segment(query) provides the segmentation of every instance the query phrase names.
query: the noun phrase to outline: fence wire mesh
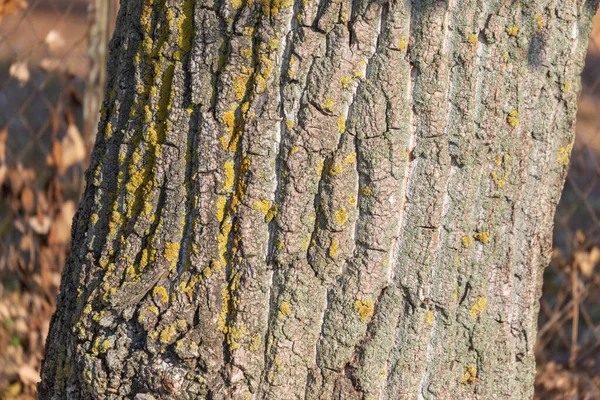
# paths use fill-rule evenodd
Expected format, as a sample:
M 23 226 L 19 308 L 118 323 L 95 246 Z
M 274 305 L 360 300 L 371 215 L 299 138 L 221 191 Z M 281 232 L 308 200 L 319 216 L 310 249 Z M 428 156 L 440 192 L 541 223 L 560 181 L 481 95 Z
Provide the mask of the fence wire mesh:
M 90 73 L 96 66 L 87 53 L 91 42 L 104 42 L 91 35 L 104 33 L 91 30 L 94 5 L 106 0 L 0 0 L 0 398 L 33 398 L 47 330 L 60 280 L 60 274 L 68 249 L 71 222 L 82 187 L 82 178 L 91 142 L 90 129 L 84 129 L 87 120 L 95 119 L 98 111 L 90 113 L 84 118 L 85 89 L 90 80 Z M 102 80 L 95 76 L 94 83 L 102 87 Z
M 0 0 L 0 398 L 34 399 L 45 339 L 64 260 L 67 254 L 71 222 L 82 187 L 83 174 L 94 132 L 98 102 L 97 98 L 86 103 L 85 93 L 103 94 L 101 73 L 104 57 L 89 57 L 88 48 L 96 55 L 106 50 L 106 37 L 100 37 L 110 31 L 115 19 L 116 0 Z M 589 47 L 578 114 L 577 133 L 564 193 L 556 214 L 552 263 L 545 271 L 543 295 L 540 302 L 539 332 L 535 350 L 538 367 L 535 396 L 539 399 L 600 399 L 600 271 L 596 266 L 600 261 L 600 84 L 600 19 L 597 15 Z M 99 19 L 110 25 L 99 29 L 90 24 Z M 95 11 L 97 19 L 90 18 L 90 10 Z

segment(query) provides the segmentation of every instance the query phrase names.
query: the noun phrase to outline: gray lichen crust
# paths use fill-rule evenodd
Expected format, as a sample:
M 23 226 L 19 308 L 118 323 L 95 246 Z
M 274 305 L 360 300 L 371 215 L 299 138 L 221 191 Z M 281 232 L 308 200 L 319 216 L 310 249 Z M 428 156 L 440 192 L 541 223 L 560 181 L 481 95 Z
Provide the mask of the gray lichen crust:
M 455 399 L 531 398 L 535 366 L 533 348 L 543 267 L 548 263 L 553 215 L 562 188 L 573 140 L 576 103 L 589 31 L 598 0 L 154 0 L 123 0 L 111 49 L 108 87 L 84 195 L 73 226 L 73 251 L 65 266 L 57 310 L 51 324 L 39 393 L 39 399 Z

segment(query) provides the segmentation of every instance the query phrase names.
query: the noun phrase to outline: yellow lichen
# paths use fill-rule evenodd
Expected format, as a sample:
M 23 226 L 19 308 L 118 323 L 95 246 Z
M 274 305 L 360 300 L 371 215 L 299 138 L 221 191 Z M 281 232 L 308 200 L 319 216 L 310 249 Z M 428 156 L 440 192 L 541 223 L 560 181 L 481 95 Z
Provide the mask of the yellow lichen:
M 249 350 L 254 352 L 259 350 L 262 339 L 261 336 L 255 336 L 250 339 L 250 341 Z
M 565 93 L 565 94 L 570 92 L 572 84 L 571 80 L 567 80 L 566 82 L 565 80 L 562 90 L 562 92 Z
M 230 136 L 233 132 L 235 125 L 235 113 L 233 110 L 229 110 L 224 113 L 222 118 L 222 122 L 226 125 L 227 129 L 228 132 Z
M 323 160 L 319 160 L 316 165 L 316 173 L 319 175 L 321 175 L 323 170 L 324 164 Z
M 356 195 L 352 194 L 351 193 L 348 197 L 348 204 L 353 207 L 356 206 Z
M 217 212 L 217 219 L 220 223 L 224 220 L 225 212 L 225 208 L 227 200 L 225 196 L 219 196 L 216 202 Z
M 489 241 L 489 233 L 486 231 L 482 232 L 480 232 L 473 235 L 473 238 L 483 243 L 488 243 Z
M 225 162 L 223 166 L 224 170 L 224 177 L 223 190 L 226 191 L 230 191 L 233 187 L 234 183 L 235 171 L 234 166 L 234 162 L 235 161 L 232 160 Z
M 516 128 L 519 124 L 519 112 L 516 110 L 514 110 L 510 112 L 507 118 L 507 122 L 514 128 Z
M 101 343 L 100 348 L 100 352 L 102 353 L 106 353 L 112 346 L 109 340 L 105 340 Z
M 329 253 L 330 257 L 334 258 L 335 256 L 336 258 L 339 253 L 339 244 L 337 240 L 333 238 L 329 247 Z
M 340 85 L 343 87 L 341 88 L 347 89 L 349 86 L 351 82 L 352 78 L 351 76 L 341 76 L 339 79 Z
M 473 238 L 470 236 L 463 236 L 461 240 L 464 247 L 470 247 L 473 243 Z
M 180 247 L 180 243 L 178 242 L 166 242 L 165 245 L 164 254 L 166 259 L 170 262 L 172 267 L 176 266 L 178 258 Z
M 176 329 L 174 325 L 169 325 L 161 331 L 160 336 L 160 342 L 164 344 L 168 344 L 176 334 Z
M 507 27 L 506 31 L 509 36 L 513 36 L 513 37 L 517 36 L 517 35 L 519 31 L 519 27 L 515 26 L 513 26 L 508 28 Z
M 153 292 L 152 293 L 154 296 L 158 296 L 160 301 L 164 303 L 167 303 L 168 301 L 168 295 L 167 291 L 165 287 L 158 286 L 153 288 Z
M 311 236 L 309 233 L 302 241 L 300 245 L 301 249 L 304 251 L 305 251 L 309 248 L 310 244 Z
M 568 165 L 570 160 L 570 156 L 573 146 L 573 142 L 571 142 L 571 143 L 564 147 L 559 148 L 557 151 L 558 154 L 557 158 L 557 162 L 561 165 Z
M 327 110 L 328 111 L 332 111 L 333 109 L 334 103 L 334 99 L 330 97 L 329 97 L 325 99 L 322 104 L 323 109 Z
M 401 37 L 398 44 L 398 48 L 403 51 L 407 49 L 408 45 L 408 37 L 406 36 L 401 36 Z
M 284 318 L 291 314 L 292 311 L 291 308 L 290 304 L 288 302 L 284 302 L 280 305 L 278 314 L 279 318 Z
M 330 169 L 329 172 L 332 176 L 339 175 L 339 174 L 343 173 L 343 168 L 341 165 L 337 164 L 333 164 Z
M 374 310 L 374 306 L 372 301 L 367 299 L 368 300 L 356 300 L 354 304 L 355 311 L 358 313 L 359 318 L 361 321 L 365 321 L 369 319 L 372 315 Z
M 475 33 L 470 33 L 468 37 L 468 42 L 471 44 L 473 44 L 477 42 L 478 40 L 477 35 L 473 34 Z
M 429 325 L 433 325 L 434 321 L 434 313 L 431 311 L 427 311 L 426 316 L 426 323 Z
M 487 306 L 487 299 L 484 297 L 479 297 L 478 299 L 472 307 L 469 312 L 469 316 L 475 317 L 483 312 Z
M 353 152 L 344 157 L 343 162 L 344 165 L 350 165 L 356 162 L 357 155 L 356 152 Z
M 543 18 L 543 16 L 542 15 L 538 13 L 535 17 L 536 19 L 538 31 L 542 29 L 544 25 Z
M 477 379 L 477 370 L 475 366 L 470 365 L 466 367 L 466 369 L 465 374 L 461 377 L 459 381 L 461 384 L 474 383 Z
M 368 197 L 372 195 L 372 190 L 368 187 L 363 186 L 363 187 L 360 188 L 360 191 L 363 195 Z
M 340 133 L 344 133 L 346 130 L 346 120 L 344 116 L 340 115 L 337 120 L 337 124 L 338 130 Z
M 249 77 L 248 75 L 241 74 L 239 75 L 235 75 L 233 78 L 233 86 L 237 101 L 244 99 L 246 91 L 246 87 Z
M 286 119 L 285 124 L 288 129 L 292 129 L 294 126 L 294 122 L 290 120 L 287 120 Z
M 262 214 L 266 215 L 269 211 L 271 207 L 271 202 L 267 200 L 257 200 L 253 202 L 253 207 L 256 211 L 260 211 Z
M 265 216 L 265 222 L 269 223 L 274 218 L 275 218 L 278 212 L 278 206 L 277 204 L 273 204 L 268 211 Z
M 336 210 L 334 214 L 335 214 L 335 218 L 338 225 L 342 225 L 348 220 L 349 216 L 349 215 L 348 211 L 344 208 L 339 208 L 341 209 Z

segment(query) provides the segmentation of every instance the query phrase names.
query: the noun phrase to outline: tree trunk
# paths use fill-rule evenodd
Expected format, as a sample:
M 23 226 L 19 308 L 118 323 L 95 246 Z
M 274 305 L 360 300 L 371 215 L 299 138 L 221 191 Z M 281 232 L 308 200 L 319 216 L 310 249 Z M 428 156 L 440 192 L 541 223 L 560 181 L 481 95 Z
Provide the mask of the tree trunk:
M 549 261 L 553 216 L 563 185 L 573 141 L 576 103 L 589 32 L 598 0 L 382 0 L 123 0 L 111 49 L 108 86 L 85 192 L 73 226 L 72 253 L 65 266 L 57 310 L 52 320 L 39 392 L 39 399 L 378 399 L 531 398 L 535 368 L 533 349 L 543 269 Z

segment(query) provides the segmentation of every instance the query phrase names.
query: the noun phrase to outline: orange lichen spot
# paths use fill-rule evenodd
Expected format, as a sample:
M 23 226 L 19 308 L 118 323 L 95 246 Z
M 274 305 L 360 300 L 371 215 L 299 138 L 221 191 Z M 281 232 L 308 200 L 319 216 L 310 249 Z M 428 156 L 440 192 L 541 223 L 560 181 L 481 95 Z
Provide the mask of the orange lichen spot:
M 507 118 L 507 122 L 514 128 L 516 128 L 519 124 L 519 112 L 516 110 L 514 110 L 510 112 Z
M 470 247 L 473 243 L 473 238 L 470 236 L 463 236 L 461 240 L 464 247 Z
M 154 313 L 156 315 L 160 314 L 159 313 L 159 309 L 155 306 L 149 306 L 146 310 L 149 312 Z
M 488 243 L 490 238 L 489 237 L 489 233 L 486 231 L 482 232 L 480 232 L 473 235 L 473 238 L 483 243 Z
M 477 379 L 477 370 L 475 366 L 470 365 L 466 367 L 466 369 L 465 374 L 461 377 L 459 381 L 461 384 L 474 383 Z
M 339 133 L 344 133 L 346 130 L 346 120 L 344 116 L 340 115 L 337 120 L 337 125 Z
M 398 48 L 403 51 L 407 49 L 408 47 L 408 37 L 406 36 L 401 36 L 401 37 L 398 44 Z
M 470 310 L 469 313 L 470 316 L 475 317 L 483 312 L 487 306 L 487 299 L 484 297 L 479 297 L 475 303 Z
M 337 257 L 339 253 L 339 244 L 337 240 L 336 239 L 332 239 L 329 248 L 329 256 L 333 258 Z
M 356 300 L 354 304 L 355 311 L 358 313 L 358 316 L 361 321 L 365 321 L 369 319 L 373 314 L 374 310 L 374 306 L 372 301 L 367 299 L 368 300 Z
M 322 104 L 323 109 L 327 110 L 328 111 L 332 111 L 333 109 L 334 103 L 334 99 L 331 97 L 329 97 L 325 99 Z
M 342 88 L 347 89 L 349 86 L 351 82 L 352 78 L 351 76 L 342 76 L 339 78 L 339 82 L 342 87 Z
M 348 220 L 349 216 L 349 215 L 348 211 L 344 208 L 339 208 L 341 209 L 336 210 L 334 214 L 335 214 L 335 218 L 338 225 L 342 225 Z
M 513 26 L 506 29 L 507 34 L 510 36 L 516 37 L 517 36 L 519 31 L 519 27 L 515 26 Z
M 159 300 L 164 303 L 167 303 L 169 298 L 168 295 L 167 291 L 165 287 L 157 286 L 158 287 L 154 287 L 152 292 L 153 296 L 158 296 Z
M 179 252 L 180 248 L 180 243 L 178 242 L 166 242 L 165 245 L 164 253 L 165 257 L 170 263 L 172 267 L 176 266 L 178 259 Z
M 221 223 L 224 219 L 226 202 L 227 200 L 225 196 L 219 196 L 216 202 L 217 212 L 217 220 Z
M 558 155 L 557 158 L 557 162 L 561 165 L 568 165 L 570 160 L 570 156 L 573 146 L 573 142 L 571 142 L 571 143 L 564 147 L 560 147 L 557 151 Z
M 282 302 L 279 308 L 278 317 L 280 318 L 284 318 L 290 315 L 292 311 L 291 308 L 290 304 L 287 302 Z
M 240 101 L 244 99 L 246 91 L 246 87 L 249 77 L 248 75 L 241 74 L 239 75 L 235 75 L 233 78 L 233 86 L 236 97 L 237 100 Z
M 224 170 L 224 175 L 223 190 L 225 191 L 229 191 L 233 188 L 234 182 L 235 173 L 234 166 L 234 162 L 235 161 L 232 160 L 225 162 L 223 166 Z
M 478 41 L 478 37 L 474 33 L 470 33 L 467 40 L 470 44 L 473 44 L 477 42 Z
M 292 129 L 294 126 L 294 122 L 290 120 L 287 120 L 286 119 L 285 124 L 288 129 Z
M 434 321 L 434 313 L 431 311 L 427 311 L 426 316 L 426 323 L 429 325 L 433 325 Z
M 253 207 L 256 211 L 260 211 L 262 214 L 267 215 L 271 207 L 271 202 L 267 200 L 257 200 L 253 202 Z
M 232 135 L 235 125 L 236 118 L 235 117 L 235 112 L 232 110 L 228 110 L 230 111 L 227 111 L 223 114 L 222 121 L 225 125 L 230 136 Z

